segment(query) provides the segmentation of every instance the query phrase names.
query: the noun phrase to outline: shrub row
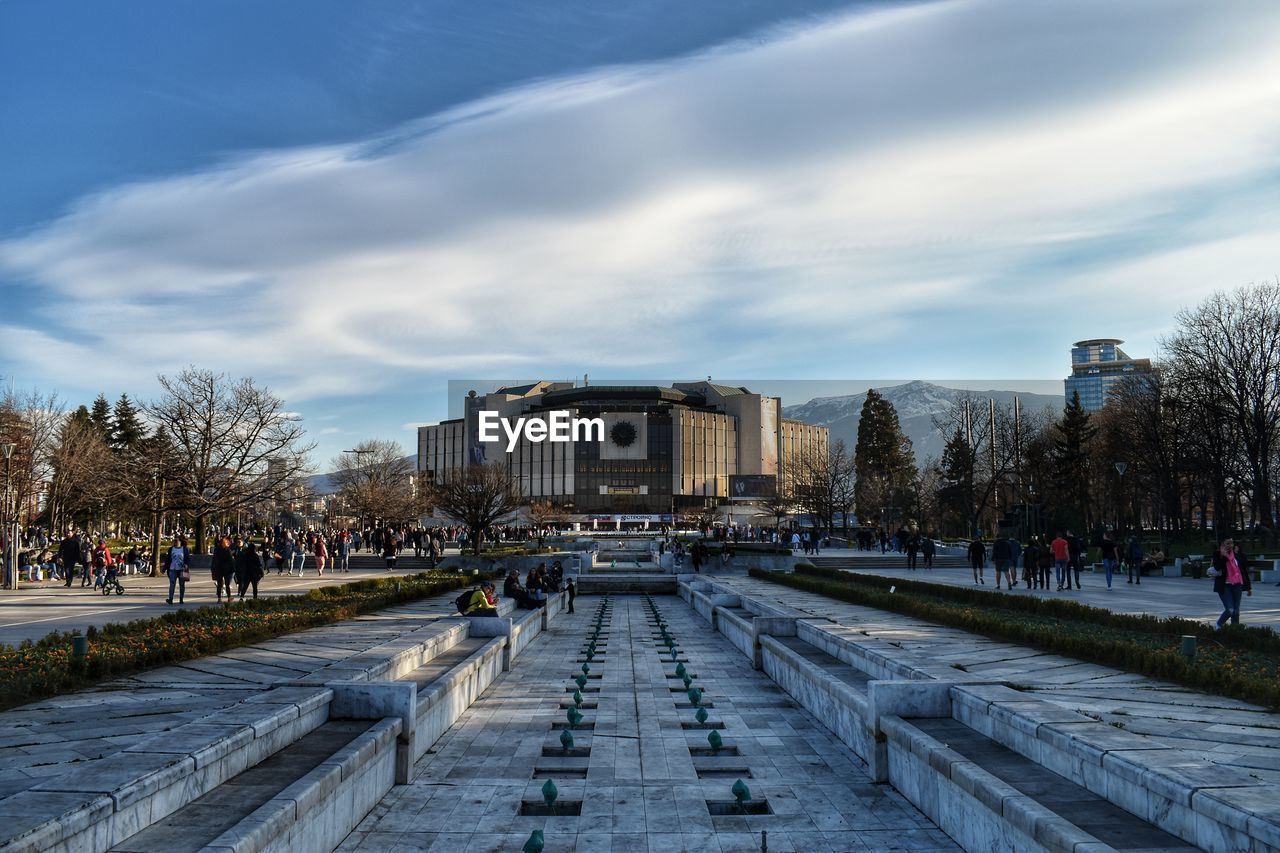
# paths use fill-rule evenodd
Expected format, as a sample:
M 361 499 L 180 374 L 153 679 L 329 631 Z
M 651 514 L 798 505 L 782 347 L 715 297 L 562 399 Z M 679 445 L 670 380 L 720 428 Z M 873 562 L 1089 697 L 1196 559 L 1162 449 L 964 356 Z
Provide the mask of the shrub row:
M 794 574 L 751 569 L 753 577 L 856 604 L 897 613 L 1066 656 L 1170 681 L 1192 688 L 1273 707 L 1280 707 L 1280 655 L 1265 652 L 1242 640 L 1248 629 L 1232 628 L 1199 641 L 1195 663 L 1189 663 L 1180 653 L 1181 635 L 1206 632 L 1183 630 L 1183 626 L 1204 627 L 1190 621 L 1117 614 L 1071 602 L 1049 601 L 907 581 L 823 570 Z M 1060 610 L 1005 604 L 1022 601 L 1071 606 Z M 968 592 L 979 597 L 963 599 L 953 594 Z
M 904 580 L 871 574 L 850 572 L 803 563 L 794 567 L 797 573 L 883 590 L 895 587 L 901 592 L 910 592 L 956 603 L 1064 619 L 1073 622 L 1112 627 L 1128 631 L 1169 636 L 1195 635 L 1200 640 L 1280 658 L 1280 635 L 1268 627 L 1242 626 L 1226 632 L 1218 632 L 1205 623 L 1177 617 L 1161 617 L 1148 614 L 1117 613 L 1064 598 L 1050 598 L 910 580 Z M 1213 595 L 1206 586 L 1205 595 Z
M 422 573 L 416 575 L 370 579 L 313 589 L 305 594 L 260 598 L 225 606 L 217 605 L 169 612 L 160 616 L 88 629 L 89 651 L 82 661 L 72 658 L 73 637 L 80 632 L 54 632 L 36 642 L 24 641 L 19 647 L 0 646 L 0 710 L 88 686 L 107 678 L 124 676 L 148 668 L 180 662 L 347 619 L 379 609 L 432 596 L 464 586 L 472 579 L 458 574 Z

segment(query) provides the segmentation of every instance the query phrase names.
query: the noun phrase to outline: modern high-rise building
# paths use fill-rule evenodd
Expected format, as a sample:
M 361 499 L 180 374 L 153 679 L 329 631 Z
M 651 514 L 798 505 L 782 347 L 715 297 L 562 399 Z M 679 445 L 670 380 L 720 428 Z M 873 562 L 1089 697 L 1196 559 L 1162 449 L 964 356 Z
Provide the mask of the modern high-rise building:
M 464 401 L 464 417 L 418 429 L 418 470 L 427 479 L 443 477 L 469 464 L 498 461 L 509 467 L 524 497 L 548 500 L 588 519 L 624 516 L 626 521 L 668 521 L 672 513 L 731 500 L 764 499 L 775 492 L 778 479 L 808 453 L 827 454 L 828 429 L 781 417 L 781 399 L 709 382 L 676 383 L 670 386 L 600 386 L 544 381 L 479 395 L 472 391 Z M 554 417 L 594 418 L 602 422 L 601 435 L 576 436 L 570 442 L 531 441 L 526 434 L 510 441 L 481 442 L 482 423 L 493 415 L 512 422 L 519 418 L 550 424 Z
M 1091 339 L 1077 342 L 1071 348 L 1072 374 L 1065 381 L 1065 396 L 1069 402 L 1074 392 L 1078 393 L 1083 408 L 1087 411 L 1097 411 L 1102 409 L 1113 386 L 1126 376 L 1153 372 L 1150 359 L 1133 359 L 1118 346 L 1124 342 L 1118 339 Z

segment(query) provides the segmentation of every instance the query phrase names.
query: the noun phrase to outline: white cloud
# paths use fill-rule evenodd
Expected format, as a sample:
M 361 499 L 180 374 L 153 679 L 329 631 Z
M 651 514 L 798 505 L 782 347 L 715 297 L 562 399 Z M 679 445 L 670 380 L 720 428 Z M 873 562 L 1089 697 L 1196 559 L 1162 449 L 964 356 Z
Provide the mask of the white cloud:
M 551 364 L 659 374 L 693 363 L 741 373 L 810 364 L 837 348 L 853 357 L 898 342 L 923 308 L 963 318 L 1004 303 L 1011 322 L 1030 322 L 1068 303 L 1059 287 L 1117 280 L 1150 312 L 1169 311 L 1200 289 L 1267 276 L 1256 247 L 1280 233 L 1280 213 L 1248 197 L 1249 183 L 1275 179 L 1280 118 L 1280 7 L 1241 2 L 1026 3 L 992 0 L 928 5 L 850 16 L 772 42 L 712 52 L 693 61 L 614 70 L 522 89 L 402 130 L 393 143 L 311 148 L 240 160 L 213 172 L 109 190 L 44 229 L 0 245 L 0 269 L 49 289 L 53 330 L 8 329 L 0 351 L 58 380 L 149 375 L 194 362 L 261 377 L 290 400 L 365 393 L 417 376 L 539 373 Z M 1186 266 L 1159 262 L 1188 238 L 1202 246 L 1206 263 Z M 1089 254 L 1112 238 L 1133 243 L 1109 259 Z M 1129 275 L 1146 263 L 1158 264 L 1161 277 Z M 993 281 L 1024 283 L 993 294 Z

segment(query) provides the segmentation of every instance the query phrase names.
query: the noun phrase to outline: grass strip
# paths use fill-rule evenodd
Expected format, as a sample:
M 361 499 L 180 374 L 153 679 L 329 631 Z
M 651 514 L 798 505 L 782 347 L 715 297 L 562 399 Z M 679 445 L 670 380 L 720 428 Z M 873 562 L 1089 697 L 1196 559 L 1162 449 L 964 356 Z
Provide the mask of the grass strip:
M 1050 600 L 801 566 L 796 574 L 750 569 L 752 577 L 855 604 L 903 614 L 1001 640 L 1027 645 L 1043 651 L 1096 663 L 1275 708 L 1280 708 L 1280 644 L 1270 629 L 1237 627 L 1215 632 L 1203 624 L 1184 619 L 1122 614 L 1069 601 Z M 1181 636 L 1188 634 L 1197 636 L 1197 654 L 1193 664 L 1180 654 Z
M 451 573 L 421 573 L 414 575 L 370 579 L 312 589 L 305 594 L 267 597 L 226 605 L 212 605 L 169 612 L 160 616 L 88 628 L 89 650 L 83 661 L 72 658 L 73 639 L 79 632 L 53 632 L 38 641 L 0 647 L 0 710 L 87 687 L 102 681 L 159 666 L 182 662 L 303 630 L 350 619 L 369 612 L 433 596 L 469 585 L 475 578 Z

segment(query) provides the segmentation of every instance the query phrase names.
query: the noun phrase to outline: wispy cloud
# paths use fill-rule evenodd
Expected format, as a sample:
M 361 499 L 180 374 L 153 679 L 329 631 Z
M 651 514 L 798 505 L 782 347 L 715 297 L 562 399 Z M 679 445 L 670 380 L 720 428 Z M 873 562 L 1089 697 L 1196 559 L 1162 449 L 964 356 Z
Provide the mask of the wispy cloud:
M 232 162 L 217 171 L 109 190 L 84 201 L 66 218 L 0 247 L 0 271 L 54 295 L 43 327 L 0 328 L 0 352 L 59 380 L 151 374 L 194 361 L 261 377 L 292 400 L 369 393 L 412 377 L 546 372 L 564 365 L 643 374 L 687 373 L 688 364 L 740 373 L 819 371 L 834 357 L 913 372 L 943 352 L 1002 371 L 1011 353 L 966 354 L 974 322 L 1026 327 L 1054 317 L 1065 337 L 1099 317 L 1078 295 L 1099 292 L 1114 300 L 1113 322 L 1149 321 L 1210 288 L 1273 275 L 1261 247 L 1280 236 L 1280 213 L 1272 204 L 1279 171 L 1280 7 L 1248 2 L 1027 3 L 974 0 L 853 15 L 769 42 L 711 52 L 692 61 L 612 70 L 517 90 L 360 145 L 292 150 Z M 901 354 L 891 348 L 924 327 L 934 350 Z M 1056 348 L 1029 365 L 1034 372 L 1063 359 Z

